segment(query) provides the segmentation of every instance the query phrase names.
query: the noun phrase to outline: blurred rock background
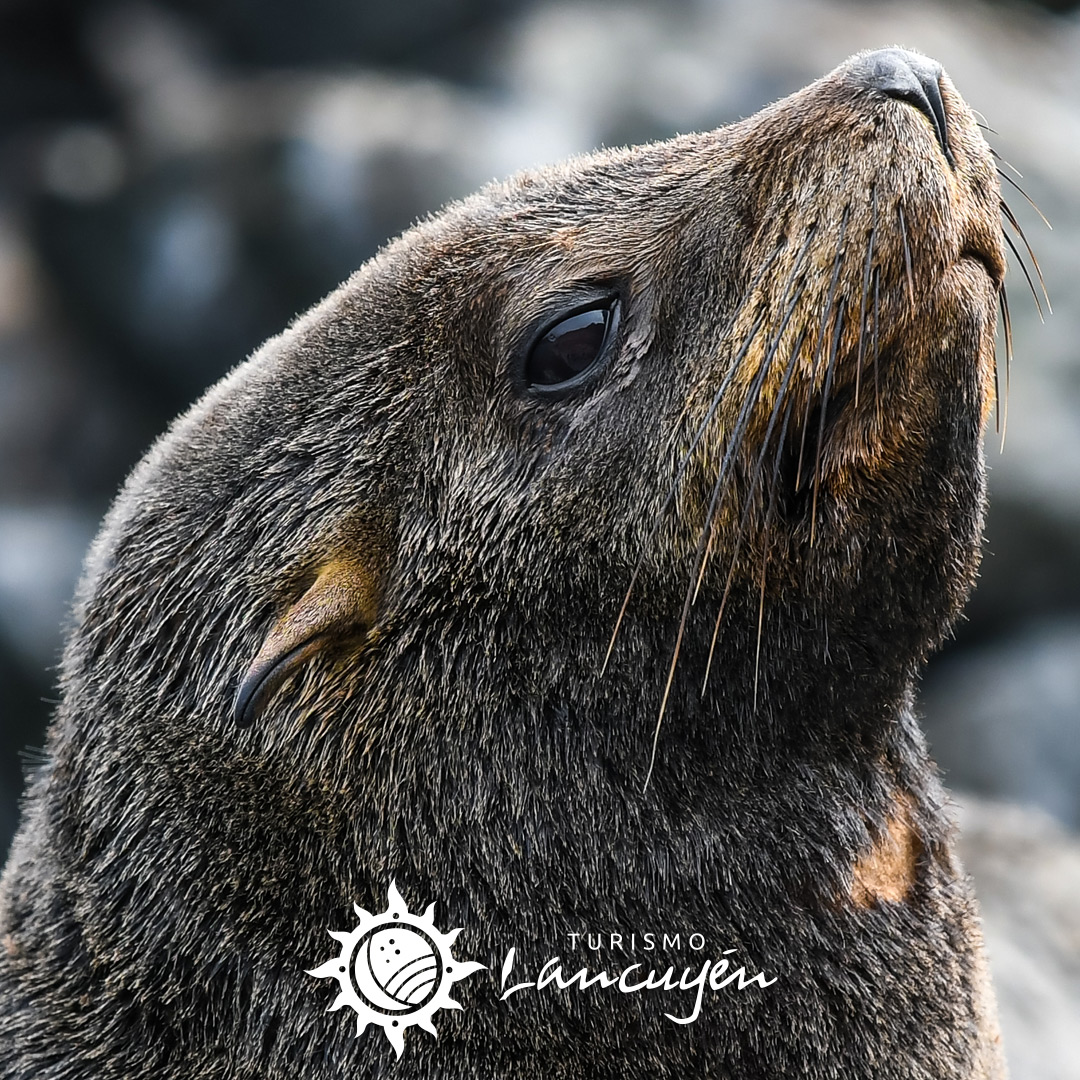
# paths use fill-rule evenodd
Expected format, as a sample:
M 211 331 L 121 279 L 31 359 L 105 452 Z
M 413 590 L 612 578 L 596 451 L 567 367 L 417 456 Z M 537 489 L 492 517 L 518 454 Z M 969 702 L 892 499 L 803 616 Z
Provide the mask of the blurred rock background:
M 162 0 L 120 4 L 73 0 L 0 0 L 0 858 L 15 825 L 25 749 L 42 746 L 64 621 L 81 557 L 114 490 L 157 432 L 197 394 L 419 216 L 508 172 L 598 146 L 639 141 L 734 120 L 815 78 L 858 49 L 898 43 L 935 55 L 990 124 L 995 148 L 1026 175 L 1021 182 L 1054 225 L 1050 233 L 1017 192 L 1007 194 L 1039 257 L 1055 309 L 1043 326 L 1015 261 L 1009 278 L 1015 342 L 1005 454 L 989 436 L 992 502 L 982 582 L 964 623 L 927 675 L 922 699 L 931 740 L 952 786 L 1041 808 L 1049 817 L 998 815 L 999 829 L 972 828 L 969 859 L 993 895 L 984 899 L 993 961 L 1029 978 L 1002 993 L 1006 1036 L 1016 1077 L 1080 1078 L 1080 862 L 1066 830 L 1080 827 L 1080 20 L 1076 4 L 821 0 L 656 0 L 568 3 L 521 0 L 321 0 Z M 998 833 L 1031 863 L 1036 837 L 1055 837 L 1048 879 L 1058 891 L 1022 925 L 1053 922 L 1061 939 L 1040 938 L 1046 956 L 1016 944 L 1008 891 L 1023 891 L 1021 860 L 994 854 Z M 1076 1021 L 1068 1049 L 1053 1033 L 1056 1010 Z

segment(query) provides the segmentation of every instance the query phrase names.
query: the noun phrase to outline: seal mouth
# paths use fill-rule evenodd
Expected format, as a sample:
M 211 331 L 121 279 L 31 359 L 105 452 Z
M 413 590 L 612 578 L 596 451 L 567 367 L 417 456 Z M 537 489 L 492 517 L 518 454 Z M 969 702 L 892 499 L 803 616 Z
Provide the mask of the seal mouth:
M 992 251 L 973 245 L 968 245 L 962 249 L 958 258 L 958 262 L 968 261 L 980 266 L 990 280 L 995 290 L 1000 292 L 1004 286 L 1005 266 L 1004 262 L 999 251 Z

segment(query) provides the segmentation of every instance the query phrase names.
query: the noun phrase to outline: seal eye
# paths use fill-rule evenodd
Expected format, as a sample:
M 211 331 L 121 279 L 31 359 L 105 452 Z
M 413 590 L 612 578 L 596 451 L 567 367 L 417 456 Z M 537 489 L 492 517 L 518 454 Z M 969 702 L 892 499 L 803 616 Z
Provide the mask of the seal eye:
M 592 307 L 561 319 L 543 331 L 530 348 L 526 362 L 525 376 L 531 385 L 539 387 L 562 387 L 571 383 L 577 385 L 581 378 L 594 367 L 603 354 L 617 315 L 615 301 L 608 301 L 604 304 Z

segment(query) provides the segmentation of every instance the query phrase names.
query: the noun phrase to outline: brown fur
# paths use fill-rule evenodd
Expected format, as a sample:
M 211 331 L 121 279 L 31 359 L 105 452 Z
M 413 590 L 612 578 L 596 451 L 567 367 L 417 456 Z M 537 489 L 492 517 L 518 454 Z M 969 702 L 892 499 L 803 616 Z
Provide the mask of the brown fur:
M 857 906 L 865 908 L 881 902 L 900 903 L 907 900 L 915 885 L 920 861 L 924 853 L 922 840 L 912 819 L 909 799 L 901 795 L 894 811 L 886 820 L 884 832 L 869 849 L 861 854 L 854 867 L 851 896 Z

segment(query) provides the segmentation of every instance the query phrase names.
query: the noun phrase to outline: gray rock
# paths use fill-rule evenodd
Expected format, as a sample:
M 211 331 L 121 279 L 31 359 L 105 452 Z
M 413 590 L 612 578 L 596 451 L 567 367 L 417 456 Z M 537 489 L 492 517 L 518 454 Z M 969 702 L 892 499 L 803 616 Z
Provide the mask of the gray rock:
M 96 529 L 96 521 L 64 505 L 24 507 L 0 504 L 0 634 L 8 648 L 33 669 L 50 669 L 59 661 L 60 641 L 83 556 Z
M 920 697 L 932 750 L 950 785 L 979 794 L 1038 806 L 1074 827 L 1080 827 L 1080 618 L 1035 624 L 1011 638 L 951 656 L 934 670 Z
M 1046 815 L 1027 808 L 987 802 L 959 794 L 960 856 L 975 882 L 982 913 L 984 934 L 999 1006 L 1003 1041 L 1013 1080 L 1080 1080 L 1080 1055 L 1077 1042 L 1080 1025 L 1080 840 Z

